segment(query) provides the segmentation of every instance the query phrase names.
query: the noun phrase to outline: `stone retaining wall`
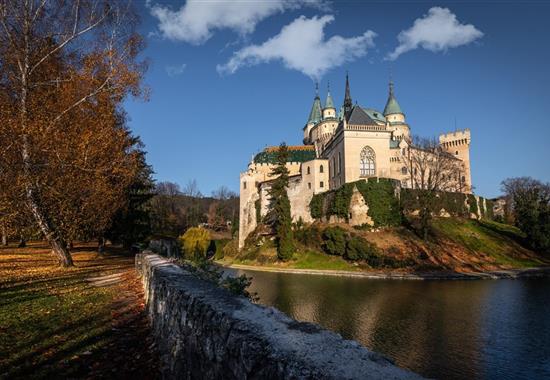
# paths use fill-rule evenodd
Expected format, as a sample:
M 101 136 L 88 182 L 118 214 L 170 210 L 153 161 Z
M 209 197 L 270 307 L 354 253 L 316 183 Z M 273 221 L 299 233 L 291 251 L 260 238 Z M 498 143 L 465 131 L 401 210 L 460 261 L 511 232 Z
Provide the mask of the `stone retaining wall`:
M 394 366 L 388 359 L 365 348 L 353 341 L 344 340 L 340 335 L 325 330 L 314 324 L 297 322 L 276 309 L 253 304 L 242 297 L 235 297 L 228 292 L 198 278 L 166 259 L 151 253 L 145 252 L 136 256 L 136 268 L 143 279 L 148 314 L 151 318 L 154 336 L 161 356 L 161 370 L 164 378 L 205 379 L 414 379 L 421 378 L 413 373 Z

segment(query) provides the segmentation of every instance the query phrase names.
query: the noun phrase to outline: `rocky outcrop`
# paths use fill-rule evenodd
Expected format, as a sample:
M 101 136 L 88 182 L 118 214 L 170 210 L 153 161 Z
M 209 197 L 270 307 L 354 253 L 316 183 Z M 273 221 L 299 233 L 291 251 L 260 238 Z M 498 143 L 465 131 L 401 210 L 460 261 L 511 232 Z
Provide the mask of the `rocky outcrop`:
M 228 292 L 200 279 L 164 258 L 150 253 L 143 253 L 136 256 L 136 268 L 143 278 L 148 313 L 151 319 L 156 342 L 161 355 L 161 369 L 164 378 L 240 379 L 418 379 L 417 375 L 397 367 L 384 357 L 368 350 L 353 341 L 344 340 L 340 335 L 325 330 L 314 324 L 297 322 L 276 309 L 256 305 L 241 297 L 236 297 Z

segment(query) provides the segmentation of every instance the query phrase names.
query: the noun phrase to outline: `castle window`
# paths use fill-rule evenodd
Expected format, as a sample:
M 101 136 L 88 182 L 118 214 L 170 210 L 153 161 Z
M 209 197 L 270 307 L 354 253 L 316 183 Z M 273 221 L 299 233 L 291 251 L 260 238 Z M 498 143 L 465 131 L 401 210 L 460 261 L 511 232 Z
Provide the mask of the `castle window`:
M 369 146 L 365 146 L 362 150 L 360 154 L 360 176 L 362 177 L 371 176 L 375 175 L 375 153 L 373 149 Z
M 456 150 L 455 155 L 458 155 L 458 151 L 457 152 Z
M 465 183 L 465 176 L 462 176 L 462 183 Z
M 323 188 L 324 187 L 324 183 L 322 180 L 320 183 L 320 188 Z
M 307 169 L 307 173 L 309 176 L 310 172 L 310 168 L 308 165 Z
M 403 166 L 401 169 L 401 173 L 404 175 L 406 175 L 408 171 L 407 172 L 407 167 Z
M 246 182 L 243 182 L 243 189 L 246 189 Z
M 324 173 L 324 169 L 323 165 L 320 165 L 319 171 L 320 173 Z
M 308 182 L 308 189 L 311 189 L 311 184 L 312 183 Z

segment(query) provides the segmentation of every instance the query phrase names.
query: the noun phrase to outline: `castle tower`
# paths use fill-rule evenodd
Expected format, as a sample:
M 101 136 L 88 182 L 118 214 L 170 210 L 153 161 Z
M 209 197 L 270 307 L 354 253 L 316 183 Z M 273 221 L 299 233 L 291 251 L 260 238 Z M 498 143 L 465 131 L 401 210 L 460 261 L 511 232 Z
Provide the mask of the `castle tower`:
M 304 131 L 304 138 L 303 140 L 304 144 L 312 144 L 310 133 L 312 128 L 318 123 L 322 120 L 322 114 L 321 103 L 318 91 L 318 86 L 316 83 L 316 95 L 306 124 L 303 129 Z
M 405 123 L 405 114 L 403 113 L 394 93 L 394 85 L 392 80 L 390 80 L 389 85 L 389 94 L 387 102 L 383 113 L 387 121 L 391 123 Z
M 457 191 L 472 193 L 472 188 L 470 162 L 469 150 L 470 151 L 471 134 L 469 128 L 461 131 L 460 130 L 453 132 L 439 135 L 439 141 L 442 148 L 449 153 L 463 161 L 463 172 L 457 174 L 458 183 L 458 187 Z
M 325 105 L 322 112 L 323 119 L 335 118 L 336 116 L 336 109 L 335 109 L 333 100 L 330 93 L 330 87 L 328 84 L 327 89 L 327 96 L 326 100 Z

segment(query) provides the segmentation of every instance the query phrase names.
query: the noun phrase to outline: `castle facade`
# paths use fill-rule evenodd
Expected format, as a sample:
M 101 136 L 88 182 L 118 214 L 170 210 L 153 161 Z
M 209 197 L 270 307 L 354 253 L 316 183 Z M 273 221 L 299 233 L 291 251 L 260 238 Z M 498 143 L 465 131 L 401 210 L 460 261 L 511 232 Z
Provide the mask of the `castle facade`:
M 309 211 L 309 204 L 313 195 L 319 193 L 338 188 L 344 184 L 371 177 L 390 178 L 399 181 L 401 187 L 410 188 L 418 187 L 417 173 L 410 173 L 414 169 L 407 164 L 407 158 L 416 148 L 412 142 L 411 130 L 395 95 L 393 84 L 390 80 L 388 98 L 383 112 L 352 103 L 349 79 L 346 74 L 344 102 L 338 111 L 335 106 L 329 90 L 323 107 L 317 92 L 303 132 L 303 145 L 289 147 L 289 156 L 287 165 L 290 175 L 288 194 L 291 204 L 291 213 L 294 220 L 313 221 Z M 257 219 L 267 213 L 269 200 L 268 191 L 273 178 L 269 175 L 276 161 L 278 147 L 268 147 L 253 157 L 246 171 L 240 174 L 240 208 L 239 247 L 244 246 L 245 238 L 257 227 Z M 448 174 L 452 180 L 446 182 L 446 191 L 471 192 L 471 183 L 469 150 L 471 138 L 469 129 L 439 135 L 439 145 L 443 151 L 459 163 L 455 172 Z

